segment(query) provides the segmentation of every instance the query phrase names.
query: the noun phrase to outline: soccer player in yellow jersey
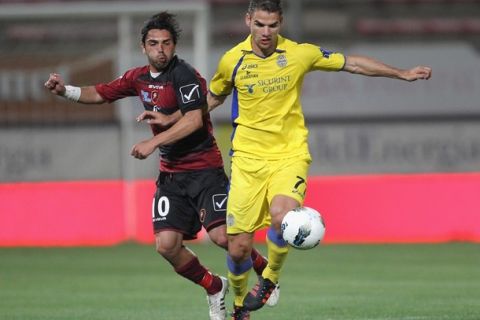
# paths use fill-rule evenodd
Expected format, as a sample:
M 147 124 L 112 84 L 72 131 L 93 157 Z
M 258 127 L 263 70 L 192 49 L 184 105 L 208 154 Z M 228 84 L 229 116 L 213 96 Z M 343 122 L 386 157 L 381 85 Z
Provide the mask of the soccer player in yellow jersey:
M 228 258 L 228 277 L 235 296 L 233 319 L 249 319 L 250 312 L 263 306 L 275 288 L 289 249 L 280 232 L 281 220 L 288 211 L 302 205 L 305 194 L 308 167 L 311 161 L 307 143 L 307 132 L 300 102 L 300 95 L 305 74 L 311 71 L 342 71 L 369 76 L 387 77 L 409 81 L 431 78 L 430 67 L 419 66 L 406 70 L 398 69 L 371 58 L 362 56 L 346 56 L 340 53 L 332 52 L 311 44 L 298 44 L 279 35 L 283 18 L 280 0 L 251 0 L 245 19 L 251 34 L 243 41 L 224 54 L 211 81 L 208 102 L 210 110 L 222 104 L 227 96 L 232 94 L 232 162 L 231 183 L 227 208 Z M 250 255 L 255 231 L 268 226 L 267 234 L 268 264 L 254 289 L 248 292 L 248 275 L 252 265 Z

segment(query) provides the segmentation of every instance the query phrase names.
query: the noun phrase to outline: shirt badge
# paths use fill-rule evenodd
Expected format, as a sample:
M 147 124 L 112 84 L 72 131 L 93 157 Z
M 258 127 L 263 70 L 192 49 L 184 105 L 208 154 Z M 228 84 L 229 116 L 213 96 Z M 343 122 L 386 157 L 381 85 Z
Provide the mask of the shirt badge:
M 286 56 L 284 54 L 280 54 L 277 59 L 277 65 L 281 68 L 286 67 L 288 63 Z
M 158 104 L 159 100 L 159 92 L 157 91 L 153 91 L 152 94 L 152 101 L 154 104 Z
M 150 103 L 152 102 L 150 94 L 150 92 L 141 90 L 142 101 L 147 102 L 145 103 Z

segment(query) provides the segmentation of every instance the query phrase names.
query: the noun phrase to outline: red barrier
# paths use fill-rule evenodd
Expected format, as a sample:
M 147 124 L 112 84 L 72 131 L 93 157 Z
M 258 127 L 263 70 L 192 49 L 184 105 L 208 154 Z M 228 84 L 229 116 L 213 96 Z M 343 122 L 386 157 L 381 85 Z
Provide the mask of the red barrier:
M 390 175 L 376 176 L 322 177 L 310 177 L 308 183 L 308 193 L 305 205 L 315 208 L 321 212 L 325 219 L 327 227 L 325 243 L 338 243 L 425 242 L 462 241 L 480 242 L 480 202 L 477 198 L 480 191 L 480 173 L 470 174 Z M 111 245 L 130 239 L 143 243 L 152 243 L 151 210 L 152 197 L 155 187 L 153 179 L 132 182 L 112 181 L 98 181 L 0 184 L 0 246 L 52 246 Z M 263 242 L 265 232 L 258 232 L 256 239 Z
M 90 181 L 88 182 L 61 182 L 0 184 L 0 246 L 63 246 L 86 245 L 113 245 L 125 240 L 125 220 L 123 214 L 122 182 L 118 181 L 106 182 Z
M 327 227 L 325 242 L 375 242 L 424 242 L 469 241 L 480 242 L 480 174 L 471 174 L 387 175 L 381 176 L 336 177 L 313 177 L 309 179 L 309 190 L 305 204 L 319 210 L 324 216 Z

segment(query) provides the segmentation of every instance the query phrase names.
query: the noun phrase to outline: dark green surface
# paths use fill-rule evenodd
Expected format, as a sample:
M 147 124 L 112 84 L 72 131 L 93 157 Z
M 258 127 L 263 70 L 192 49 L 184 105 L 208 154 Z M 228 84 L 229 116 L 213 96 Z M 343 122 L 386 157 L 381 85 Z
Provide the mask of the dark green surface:
M 432 245 L 323 245 L 309 251 L 292 250 L 281 278 L 282 293 L 279 305 L 274 308 L 267 307 L 252 314 L 252 319 L 399 320 L 480 320 L 480 245 L 455 243 Z M 28 320 L 83 319 L 87 320 L 162 319 L 209 319 L 204 290 L 177 276 L 166 262 L 156 254 L 152 246 L 127 244 L 118 247 L 96 248 L 0 248 L 0 320 Z M 225 274 L 225 253 L 211 245 L 192 245 L 202 262 L 216 272 Z M 228 297 L 228 307 L 232 302 L 231 293 Z

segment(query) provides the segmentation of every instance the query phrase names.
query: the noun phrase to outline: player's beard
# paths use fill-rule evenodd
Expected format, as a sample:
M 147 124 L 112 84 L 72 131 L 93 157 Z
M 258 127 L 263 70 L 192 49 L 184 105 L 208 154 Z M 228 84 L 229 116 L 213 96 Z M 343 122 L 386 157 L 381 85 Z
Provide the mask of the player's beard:
M 171 59 L 167 59 L 169 58 L 167 56 L 163 56 L 161 57 L 153 58 L 149 57 L 149 62 L 157 71 L 161 71 L 166 68 L 166 67 L 169 63 Z

